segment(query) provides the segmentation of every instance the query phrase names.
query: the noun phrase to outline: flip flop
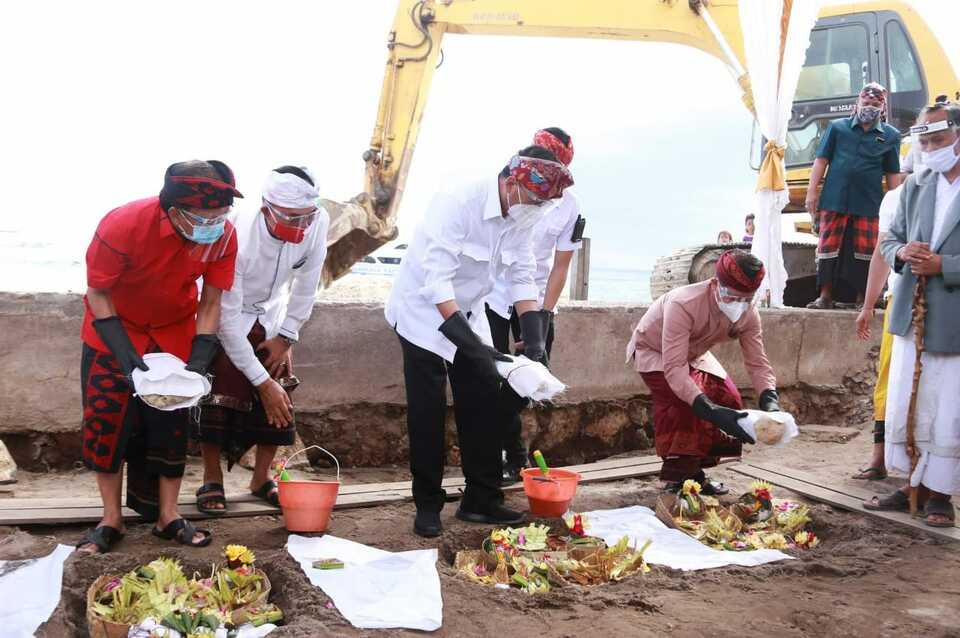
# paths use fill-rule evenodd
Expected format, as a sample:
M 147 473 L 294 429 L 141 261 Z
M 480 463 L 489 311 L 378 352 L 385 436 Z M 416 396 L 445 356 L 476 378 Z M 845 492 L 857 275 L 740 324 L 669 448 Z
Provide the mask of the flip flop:
M 722 482 L 711 479 L 705 479 L 701 488 L 701 495 L 710 496 L 715 496 L 724 495 L 729 493 L 729 488 L 726 488 Z
M 212 533 L 208 530 L 195 528 L 191 523 L 182 518 L 173 521 L 162 530 L 158 529 L 154 526 L 152 529 L 152 534 L 157 537 L 166 540 L 174 540 L 183 545 L 193 547 L 206 547 L 212 542 Z M 199 541 L 193 541 L 194 537 L 198 532 L 205 537 Z
M 263 500 L 269 504 L 279 508 L 280 507 L 278 491 L 278 487 L 275 481 L 268 479 L 258 489 L 251 491 L 252 495 Z
M 110 526 L 104 525 L 91 529 L 87 530 L 82 539 L 76 546 L 78 549 L 85 545 L 91 544 L 97 547 L 97 553 L 103 554 L 109 552 L 111 548 L 123 538 L 125 534 Z
M 873 511 L 889 511 L 908 512 L 910 508 L 909 501 L 909 496 L 903 492 L 898 490 L 892 494 L 885 496 L 874 496 L 870 499 L 862 504 L 865 509 Z
M 930 527 L 943 528 L 954 527 L 955 523 L 955 512 L 953 504 L 950 500 L 935 499 L 929 498 L 923 510 L 924 524 Z M 935 515 L 948 519 L 945 521 L 932 521 L 931 517 Z
M 888 475 L 886 469 L 872 466 L 858 470 L 859 473 L 851 476 L 852 479 L 859 480 L 866 480 L 873 481 L 886 479 Z
M 196 506 L 199 511 L 205 514 L 218 516 L 226 513 L 227 504 L 223 484 L 215 482 L 209 482 L 203 484 L 196 492 Z M 222 505 L 220 507 L 210 507 L 216 504 Z
M 833 301 L 825 301 L 819 298 L 818 298 L 813 301 L 807 304 L 806 307 L 808 309 L 812 309 L 827 310 L 834 309 L 835 305 Z

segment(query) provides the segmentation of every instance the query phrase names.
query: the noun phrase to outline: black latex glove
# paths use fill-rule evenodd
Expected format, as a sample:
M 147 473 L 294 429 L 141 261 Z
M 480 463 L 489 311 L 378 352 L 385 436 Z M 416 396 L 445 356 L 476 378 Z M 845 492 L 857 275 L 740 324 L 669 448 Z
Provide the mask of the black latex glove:
M 461 311 L 457 311 L 442 323 L 439 330 L 442 334 L 457 346 L 459 354 L 471 360 L 476 363 L 481 376 L 486 380 L 499 386 L 501 378 L 496 369 L 495 361 L 511 361 L 510 357 L 501 353 L 491 346 L 485 344 L 471 328 L 466 317 Z
M 190 356 L 186 366 L 186 369 L 205 376 L 209 368 L 220 349 L 220 343 L 218 337 L 213 334 L 196 334 L 193 339 Z
M 691 406 L 696 417 L 709 421 L 726 434 L 743 442 L 752 444 L 756 441 L 740 427 L 737 422 L 741 418 L 746 417 L 747 413 L 714 404 L 703 394 L 699 394 Z
M 545 328 L 549 319 L 547 311 L 529 311 L 519 316 L 521 336 L 524 346 L 523 354 L 528 358 L 534 361 L 538 361 L 546 365 L 545 342 L 546 335 Z
M 758 403 L 759 409 L 768 412 L 780 411 L 781 409 L 778 402 L 779 397 L 777 391 L 774 389 L 766 389 L 760 393 Z
M 99 337 L 117 360 L 120 367 L 124 374 L 129 377 L 134 369 L 138 368 L 144 371 L 150 370 L 134 347 L 119 317 L 114 316 L 106 318 L 94 320 L 92 324 Z

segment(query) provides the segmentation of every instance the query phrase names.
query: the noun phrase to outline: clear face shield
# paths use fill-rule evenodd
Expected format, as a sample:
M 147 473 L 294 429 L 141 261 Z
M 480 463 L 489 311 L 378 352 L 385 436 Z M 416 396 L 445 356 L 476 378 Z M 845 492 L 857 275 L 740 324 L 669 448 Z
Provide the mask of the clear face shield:
M 735 323 L 752 307 L 756 305 L 757 301 L 757 296 L 753 293 L 742 292 L 725 286 L 718 282 L 716 293 L 716 301 L 721 312 L 729 318 L 731 322 Z
M 168 212 L 171 222 L 179 233 L 186 241 L 185 251 L 192 260 L 204 263 L 218 261 L 228 253 L 236 229 L 232 222 L 233 216 L 232 207 L 227 207 L 209 210 L 191 210 L 174 206 Z
M 315 207 L 312 211 L 301 213 L 286 213 L 280 210 L 264 198 L 263 203 L 273 217 L 277 224 L 291 228 L 301 230 L 306 230 L 317 218 L 320 211 L 319 207 Z

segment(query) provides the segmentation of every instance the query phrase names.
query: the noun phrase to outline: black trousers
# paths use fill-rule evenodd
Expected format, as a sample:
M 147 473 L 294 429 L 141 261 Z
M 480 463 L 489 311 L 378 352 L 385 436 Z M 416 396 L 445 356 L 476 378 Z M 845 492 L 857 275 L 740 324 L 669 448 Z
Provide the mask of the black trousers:
M 527 458 L 527 448 L 522 435 L 522 421 L 520 415 L 527 402 L 520 397 L 504 382 L 498 404 L 497 421 L 501 435 L 501 446 L 506 455 L 507 463 L 525 466 Z M 504 319 L 486 304 L 486 312 L 494 346 L 497 350 L 506 354 L 512 354 L 510 347 L 510 336 L 514 343 L 521 340 L 519 317 L 513 309 L 509 319 Z M 552 324 L 546 336 L 545 349 L 549 359 L 554 339 L 554 330 Z
M 482 511 L 489 506 L 504 502 L 500 484 L 502 468 L 499 437 L 490 437 L 490 428 L 495 418 L 498 387 L 482 380 L 474 363 L 458 352 L 452 364 L 448 364 L 443 358 L 406 340 L 398 335 L 402 349 L 408 414 L 407 419 L 414 500 L 418 510 L 440 512 L 446 499 L 442 485 L 445 451 L 446 381 L 449 376 L 452 391 L 462 466 L 466 486 L 460 506 L 467 511 Z

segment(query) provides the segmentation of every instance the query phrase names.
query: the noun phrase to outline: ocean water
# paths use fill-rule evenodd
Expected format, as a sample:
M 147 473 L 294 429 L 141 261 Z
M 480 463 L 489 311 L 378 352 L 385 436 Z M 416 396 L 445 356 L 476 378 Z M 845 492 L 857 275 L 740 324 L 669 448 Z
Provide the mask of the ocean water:
M 79 242 L 72 238 L 52 242 L 39 240 L 23 232 L 0 229 L 0 292 L 82 292 L 86 289 L 84 255 L 88 237 Z M 593 267 L 589 281 L 589 301 L 629 303 L 645 303 L 650 301 L 649 270 Z M 350 273 L 337 282 L 339 286 L 323 295 L 328 299 L 336 299 L 336 289 L 341 288 L 352 297 L 361 296 L 367 286 L 372 297 L 384 296 L 383 278 Z

